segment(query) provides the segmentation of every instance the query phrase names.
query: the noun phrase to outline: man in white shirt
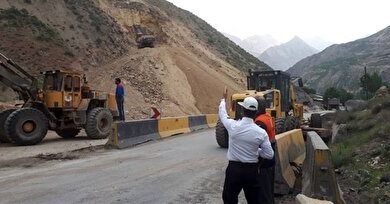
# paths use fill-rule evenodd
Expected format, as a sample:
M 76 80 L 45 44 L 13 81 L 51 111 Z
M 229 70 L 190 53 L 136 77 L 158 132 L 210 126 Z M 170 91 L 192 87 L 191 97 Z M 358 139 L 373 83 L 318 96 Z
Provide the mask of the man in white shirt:
M 229 163 L 226 171 L 224 187 L 222 196 L 224 203 L 238 203 L 238 195 L 243 188 L 248 204 L 255 203 L 261 203 L 259 195 L 260 185 L 260 181 L 258 165 L 258 158 L 259 156 L 266 159 L 272 159 L 274 154 L 266 132 L 255 124 L 253 119 L 256 115 L 258 107 L 258 103 L 256 99 L 252 97 L 248 97 L 242 102 L 237 103 L 242 106 L 244 111 L 243 118 L 237 121 L 228 118 L 225 101 L 226 93 L 224 93 L 224 99 L 221 100 L 219 107 L 219 117 L 224 126 L 227 130 L 229 135 L 229 144 L 227 156 Z

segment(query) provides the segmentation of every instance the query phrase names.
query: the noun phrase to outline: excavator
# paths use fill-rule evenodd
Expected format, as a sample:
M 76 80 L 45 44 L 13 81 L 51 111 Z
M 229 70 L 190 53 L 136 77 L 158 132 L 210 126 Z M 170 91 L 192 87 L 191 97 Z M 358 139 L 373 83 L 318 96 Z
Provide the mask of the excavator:
M 89 86 L 85 76 L 79 72 L 71 71 L 53 70 L 42 72 L 43 82 L 43 87 L 39 87 L 41 82 L 12 60 L 0 52 L 0 82 L 15 91 L 23 102 L 20 107 L 6 110 L 0 113 L 0 142 L 7 143 L 14 143 L 18 145 L 34 145 L 40 143 L 46 135 L 48 130 L 53 130 L 60 136 L 64 138 L 72 138 L 77 136 L 83 128 L 90 139 L 100 139 L 107 138 L 111 133 L 111 128 L 114 118 L 118 116 L 114 94 L 93 90 Z
M 268 106 L 266 110 L 275 120 L 275 125 L 277 134 L 291 130 L 296 128 L 300 128 L 300 122 L 303 118 L 303 104 L 297 103 L 295 85 L 298 81 L 298 86 L 303 86 L 302 80 L 299 78 L 291 78 L 288 73 L 281 71 L 255 71 L 249 70 L 249 74 L 247 77 L 247 90 L 240 93 L 236 93 L 232 95 L 230 100 L 229 117 L 238 120 L 242 118 L 243 112 L 243 108 L 237 103 L 242 101 L 247 97 L 251 96 L 254 97 L 258 96 L 263 97 L 267 102 Z M 228 148 L 228 134 L 226 129 L 220 121 L 218 120 L 216 130 L 216 139 L 219 146 L 223 148 Z

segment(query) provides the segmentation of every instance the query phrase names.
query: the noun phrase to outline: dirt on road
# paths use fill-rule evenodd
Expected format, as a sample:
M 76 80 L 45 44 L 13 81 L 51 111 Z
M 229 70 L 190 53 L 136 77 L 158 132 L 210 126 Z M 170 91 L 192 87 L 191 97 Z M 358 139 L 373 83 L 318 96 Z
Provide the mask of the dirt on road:
M 4 164 L 8 163 L 10 164 L 14 163 L 13 161 L 23 158 L 28 158 L 37 157 L 40 155 L 55 155 L 60 153 L 69 152 L 76 150 L 106 145 L 107 139 L 97 140 L 92 140 L 87 137 L 83 130 L 76 138 L 69 139 L 65 139 L 58 136 L 55 132 L 49 131 L 47 135 L 44 140 L 40 143 L 36 145 L 30 146 L 17 146 L 13 144 L 0 144 L 0 164 Z

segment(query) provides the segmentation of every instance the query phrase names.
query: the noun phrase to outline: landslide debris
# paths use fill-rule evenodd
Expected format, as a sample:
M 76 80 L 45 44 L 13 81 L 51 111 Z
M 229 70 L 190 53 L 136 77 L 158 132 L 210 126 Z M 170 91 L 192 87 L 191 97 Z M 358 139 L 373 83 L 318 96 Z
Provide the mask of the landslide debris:
M 150 107 L 155 106 L 162 112 L 163 116 L 176 116 L 205 113 L 215 113 L 221 91 L 226 85 L 230 91 L 234 92 L 245 88 L 245 74 L 248 69 L 271 69 L 269 67 L 236 45 L 204 21 L 187 11 L 181 9 L 166 1 L 138 0 L 91 0 L 17 1 L 0 1 L 0 51 L 35 75 L 42 71 L 57 69 L 70 69 L 85 72 L 92 86 L 103 91 L 112 92 L 116 89 L 112 79 L 119 77 L 124 79 L 126 88 L 125 101 L 126 117 L 130 119 L 150 118 Z M 132 25 L 141 25 L 156 35 L 156 48 L 137 49 Z M 16 96 L 7 88 L 0 97 L 1 101 L 14 101 Z M 0 85 L 1 90 L 5 89 Z

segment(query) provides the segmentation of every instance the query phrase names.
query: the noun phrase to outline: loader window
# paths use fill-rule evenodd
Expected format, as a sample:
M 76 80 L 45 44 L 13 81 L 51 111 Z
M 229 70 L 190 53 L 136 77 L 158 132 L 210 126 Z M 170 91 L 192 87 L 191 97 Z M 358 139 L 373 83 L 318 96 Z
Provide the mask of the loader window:
M 65 77 L 64 86 L 64 90 L 68 92 L 72 91 L 72 76 L 67 76 Z
M 61 91 L 62 76 L 57 74 L 49 74 L 45 75 L 43 87 L 44 90 L 55 91 Z
M 53 90 L 54 88 L 54 79 L 53 75 L 50 75 L 46 76 L 46 77 L 44 81 L 44 89 L 47 90 Z
M 282 82 L 280 92 L 281 92 L 281 96 L 282 108 L 284 111 L 287 111 L 289 107 L 290 98 L 289 93 L 289 79 L 284 79 L 280 82 Z
M 73 77 L 73 91 L 75 92 L 79 92 L 80 90 L 80 78 L 78 77 Z
M 265 99 L 267 103 L 267 107 L 265 108 L 273 108 L 274 106 L 273 99 L 274 101 L 274 92 L 271 92 L 265 95 L 264 96 Z
M 274 80 L 271 78 L 260 78 L 259 81 L 259 87 L 260 91 L 264 91 L 270 89 L 275 88 L 275 80 Z

